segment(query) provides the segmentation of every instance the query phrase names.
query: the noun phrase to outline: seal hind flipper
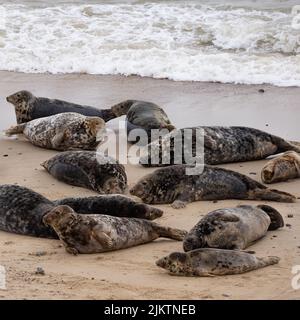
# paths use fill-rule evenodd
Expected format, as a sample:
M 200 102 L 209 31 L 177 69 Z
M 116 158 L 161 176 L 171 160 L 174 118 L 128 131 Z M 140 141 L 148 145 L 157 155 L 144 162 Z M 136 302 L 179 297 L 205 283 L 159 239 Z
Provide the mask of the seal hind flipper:
M 60 149 L 63 142 L 65 138 L 65 129 L 64 129 L 61 131 L 57 132 L 53 138 L 51 140 L 52 147 L 55 149 Z
M 298 153 L 300 153 L 300 143 L 298 142 L 291 141 L 287 141 L 281 138 L 276 136 L 272 136 L 272 139 L 275 145 L 276 144 L 278 147 L 278 151 L 275 153 L 279 153 L 287 151 L 294 151 Z
M 271 265 L 278 264 L 280 260 L 280 258 L 276 256 L 269 256 L 260 258 L 257 257 L 258 264 L 257 268 L 260 268 L 265 267 Z
M 10 136 L 16 134 L 22 134 L 25 128 L 26 124 L 24 123 L 20 124 L 14 126 L 11 126 L 9 129 L 5 130 L 5 134 L 8 136 Z
M 256 206 L 261 209 L 265 212 L 267 213 L 271 220 L 268 230 L 269 231 L 275 230 L 284 226 L 284 221 L 282 216 L 277 210 L 270 206 L 266 205 L 258 205 L 260 206 Z
M 179 241 L 183 241 L 184 237 L 187 235 L 187 231 L 173 228 L 160 226 L 160 225 L 153 223 L 153 228 L 155 232 L 159 235 L 159 237 L 167 238 Z
M 253 190 L 249 190 L 248 194 L 249 198 L 249 199 L 258 200 L 258 199 L 263 200 L 292 203 L 296 201 L 296 197 L 293 195 L 286 192 L 281 191 L 274 189 L 261 189 L 257 188 Z

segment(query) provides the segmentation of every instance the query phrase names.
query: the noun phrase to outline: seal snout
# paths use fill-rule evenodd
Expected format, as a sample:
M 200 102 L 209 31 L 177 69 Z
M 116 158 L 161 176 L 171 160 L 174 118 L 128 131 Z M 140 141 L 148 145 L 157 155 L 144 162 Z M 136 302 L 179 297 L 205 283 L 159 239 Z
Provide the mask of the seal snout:
M 156 265 L 159 267 L 164 268 L 166 268 L 168 263 L 168 257 L 164 257 L 156 261 Z
M 185 252 L 191 251 L 195 249 L 200 248 L 202 247 L 200 239 L 191 236 L 187 236 L 184 240 L 183 244 L 183 248 Z

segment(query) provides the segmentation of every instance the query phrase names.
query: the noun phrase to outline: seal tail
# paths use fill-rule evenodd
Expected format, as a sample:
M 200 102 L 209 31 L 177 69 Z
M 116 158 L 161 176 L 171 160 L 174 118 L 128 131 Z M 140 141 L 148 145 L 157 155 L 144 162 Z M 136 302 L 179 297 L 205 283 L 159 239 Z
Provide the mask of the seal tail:
M 265 267 L 271 265 L 278 264 L 280 260 L 280 258 L 275 256 L 267 256 L 269 257 L 257 258 L 258 262 L 258 264 L 257 268 L 260 268 Z
M 5 133 L 8 137 L 9 136 L 16 134 L 22 134 L 25 128 L 26 124 L 27 123 L 23 123 L 23 124 L 16 125 L 11 127 L 5 131 Z
M 156 231 L 159 236 L 160 237 L 167 238 L 179 241 L 183 241 L 183 240 L 187 234 L 187 231 L 178 229 L 171 228 L 169 227 L 165 227 L 155 224 L 154 227 L 155 233 Z
M 269 231 L 275 230 L 284 226 L 284 221 L 282 216 L 277 210 L 270 206 L 266 205 L 258 205 L 260 206 L 256 206 L 261 209 L 265 212 L 267 213 L 271 220 L 268 230 Z
M 256 200 L 264 200 L 280 202 L 284 202 L 291 203 L 296 201 L 296 197 L 293 195 L 286 192 L 281 191 L 273 189 L 261 189 L 257 188 L 249 192 L 249 199 Z

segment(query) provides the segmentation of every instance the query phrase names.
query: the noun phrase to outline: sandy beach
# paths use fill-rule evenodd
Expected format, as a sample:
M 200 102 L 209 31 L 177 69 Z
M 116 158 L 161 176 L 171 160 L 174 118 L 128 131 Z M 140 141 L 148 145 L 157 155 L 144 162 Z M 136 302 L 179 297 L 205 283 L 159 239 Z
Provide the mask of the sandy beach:
M 155 260 L 174 251 L 182 251 L 182 243 L 170 240 L 158 240 L 142 246 L 103 254 L 72 256 L 67 253 L 58 240 L 41 239 L 0 232 L 0 264 L 7 269 L 7 290 L 0 290 L 0 299 L 300 299 L 300 292 L 293 289 L 291 285 L 292 275 L 291 270 L 294 265 L 300 265 L 300 200 L 293 204 L 269 203 L 281 212 L 287 225 L 280 230 L 269 232 L 265 238 L 250 247 L 258 256 L 275 255 L 281 258 L 280 264 L 240 275 L 205 278 L 190 278 L 172 277 L 155 265 Z M 6 96 L 19 90 L 24 89 L 32 91 L 35 95 L 68 100 L 73 102 L 105 108 L 128 98 L 152 101 L 162 106 L 177 127 L 200 125 L 234 125 L 249 126 L 264 130 L 290 140 L 300 141 L 299 123 L 300 119 L 299 105 L 300 97 L 300 88 L 292 87 L 283 88 L 266 85 L 240 85 L 198 82 L 175 82 L 167 80 L 156 80 L 149 78 L 114 76 L 28 74 L 0 72 L 0 108 L 1 112 L 0 127 L 1 131 L 15 123 L 13 107 L 4 100 Z M 85 189 L 73 187 L 57 181 L 45 172 L 40 163 L 57 153 L 35 147 L 21 137 L 16 140 L 2 136 L 0 140 L 0 176 L 1 184 L 16 184 L 29 187 L 52 200 L 70 196 L 86 196 L 96 194 Z M 164 216 L 156 221 L 162 224 L 189 230 L 205 214 L 215 209 L 249 203 L 254 204 L 262 202 L 228 200 L 215 203 L 208 201 L 189 204 L 185 209 L 175 210 L 168 205 L 157 206 L 164 210 Z M 253 162 L 230 164 L 222 166 L 245 174 L 260 182 L 260 171 L 267 160 Z M 130 187 L 142 176 L 154 170 L 126 164 L 126 169 Z M 300 179 L 287 182 L 274 184 L 272 188 L 288 192 L 300 197 Z M 45 270 L 45 276 L 34 275 L 38 266 Z M 111 128 L 117 128 L 118 120 L 114 120 L 107 124 Z M 266 91 L 263 94 L 257 91 L 262 88 Z

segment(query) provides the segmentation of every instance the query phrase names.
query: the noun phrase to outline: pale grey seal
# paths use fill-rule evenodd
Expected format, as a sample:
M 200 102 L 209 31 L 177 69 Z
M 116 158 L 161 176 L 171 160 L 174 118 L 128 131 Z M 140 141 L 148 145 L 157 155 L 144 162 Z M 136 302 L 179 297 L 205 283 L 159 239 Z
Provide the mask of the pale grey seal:
M 223 249 L 237 249 L 241 250 L 246 248 L 261 238 L 265 236 L 268 230 L 275 230 L 284 226 L 283 218 L 277 210 L 269 206 L 263 205 L 256 206 L 244 205 L 233 208 L 228 208 L 220 209 L 210 212 L 205 216 L 193 227 L 185 238 L 183 244 L 184 251 L 189 251 L 200 248 L 207 247 Z
M 234 250 L 230 250 L 206 248 L 201 248 L 186 253 L 176 252 L 170 254 L 170 255 L 160 259 L 156 263 L 156 265 L 164 269 L 168 270 L 171 275 L 182 276 L 214 276 L 227 275 L 240 274 L 278 263 L 280 259 L 275 256 L 271 256 L 260 258 L 246 252 Z
M 170 238 L 181 242 L 186 234 L 186 231 L 161 226 L 148 220 L 132 218 L 122 218 L 103 215 L 88 215 L 88 216 L 77 214 L 68 206 L 58 206 L 44 216 L 43 220 L 45 224 L 50 225 L 55 231 L 65 246 L 67 252 L 72 254 L 85 253 L 98 253 L 127 248 L 150 242 L 160 237 Z
M 105 128 L 105 121 L 98 117 L 88 117 L 75 113 L 63 113 L 47 117 L 38 119 L 25 123 L 14 126 L 6 131 L 6 135 L 22 134 L 22 132 L 25 136 L 33 145 L 49 149 L 61 151 L 76 149 L 84 149 L 91 150 L 96 148 L 98 144 L 102 141 Z
M 289 151 L 273 159 L 268 161 L 266 165 L 263 168 L 261 174 L 262 181 L 265 183 L 272 183 L 284 181 L 291 179 L 300 178 L 300 155 L 293 151 Z

